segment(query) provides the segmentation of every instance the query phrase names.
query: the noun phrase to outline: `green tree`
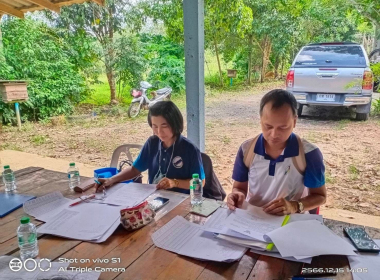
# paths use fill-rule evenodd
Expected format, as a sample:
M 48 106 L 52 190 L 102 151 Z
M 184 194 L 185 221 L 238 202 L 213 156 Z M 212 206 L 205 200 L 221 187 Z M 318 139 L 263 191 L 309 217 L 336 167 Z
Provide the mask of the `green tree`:
M 71 112 L 74 104 L 78 103 L 88 91 L 84 77 L 73 63 L 70 55 L 71 51 L 69 44 L 60 38 L 55 29 L 48 27 L 46 24 L 28 19 L 23 20 L 11 18 L 2 22 L 1 27 L 3 35 L 5 62 L 0 64 L 0 79 L 5 79 L 28 80 L 28 86 L 29 100 L 21 105 L 21 109 L 23 113 L 23 117 L 33 120 L 43 119 L 51 116 L 58 115 L 67 114 Z M 4 112 L 3 116 L 6 122 L 10 122 L 13 117 L 13 112 L 7 104 L 1 103 L 0 106 Z
M 120 96 L 127 85 L 136 86 L 141 79 L 146 69 L 147 60 L 144 57 L 143 49 L 143 45 L 137 36 L 132 34 L 124 34 L 120 37 L 115 40 L 116 47 L 115 62 L 115 70 L 117 74 L 117 78 L 118 92 Z
M 106 0 L 104 7 L 92 2 L 69 6 L 62 8 L 61 13 L 58 17 L 50 17 L 55 19 L 56 24 L 60 27 L 77 32 L 84 31 L 95 37 L 100 44 L 102 49 L 102 55 L 105 66 L 106 73 L 110 89 L 111 99 L 111 103 L 116 103 L 116 72 L 115 74 L 117 46 L 115 39 L 115 34 L 120 33 L 125 29 L 132 30 L 139 30 L 143 21 L 143 16 L 133 3 L 135 1 L 127 0 Z

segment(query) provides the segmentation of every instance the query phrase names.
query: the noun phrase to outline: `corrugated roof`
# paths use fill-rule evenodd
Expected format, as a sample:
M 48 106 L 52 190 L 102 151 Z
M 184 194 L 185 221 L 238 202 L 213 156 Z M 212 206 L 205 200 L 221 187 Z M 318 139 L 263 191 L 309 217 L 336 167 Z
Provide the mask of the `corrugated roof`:
M 88 2 L 94 2 L 103 5 L 105 0 L 0 0 L 0 14 L 7 14 L 22 18 L 24 17 L 24 13 L 30 11 L 45 9 L 49 9 L 59 13 L 60 7 L 73 4 Z

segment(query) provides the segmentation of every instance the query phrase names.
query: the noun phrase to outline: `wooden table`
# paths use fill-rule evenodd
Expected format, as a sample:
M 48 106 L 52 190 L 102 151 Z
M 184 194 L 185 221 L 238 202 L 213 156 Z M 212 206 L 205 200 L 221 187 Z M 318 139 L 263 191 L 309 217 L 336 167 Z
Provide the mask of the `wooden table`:
M 120 227 L 116 231 L 105 243 L 97 244 L 60 238 L 49 235 L 39 236 L 39 257 L 58 261 L 59 258 L 76 259 L 106 259 L 111 261 L 114 257 L 117 263 L 101 264 L 92 262 L 83 264 L 79 263 L 72 264 L 73 267 L 92 268 L 99 267 L 105 269 L 99 278 L 104 280 L 119 279 L 228 279 L 286 279 L 301 272 L 302 267 L 321 268 L 350 268 L 346 256 L 330 256 L 314 257 L 311 264 L 305 264 L 278 259 L 247 252 L 239 262 L 229 263 L 206 262 L 184 257 L 156 247 L 151 240 L 151 235 L 158 229 L 177 215 L 180 215 L 193 222 L 203 224 L 207 219 L 189 213 L 190 207 L 190 201 L 186 200 L 158 221 L 152 223 L 137 231 L 129 232 Z M 67 174 L 34 167 L 30 167 L 16 172 L 16 178 L 19 193 L 30 194 L 41 196 L 54 191 L 61 191 L 65 197 L 73 198 L 79 196 L 68 189 Z M 0 219 L 0 255 L 8 255 L 19 256 L 16 232 L 20 217 L 24 215 L 22 208 Z M 344 227 L 351 224 L 325 219 L 325 224 L 338 234 L 342 236 Z M 372 238 L 380 238 L 380 229 L 365 228 Z M 334 279 L 352 279 L 351 272 L 345 272 L 337 275 Z M 37 225 L 42 224 L 31 217 L 31 221 Z

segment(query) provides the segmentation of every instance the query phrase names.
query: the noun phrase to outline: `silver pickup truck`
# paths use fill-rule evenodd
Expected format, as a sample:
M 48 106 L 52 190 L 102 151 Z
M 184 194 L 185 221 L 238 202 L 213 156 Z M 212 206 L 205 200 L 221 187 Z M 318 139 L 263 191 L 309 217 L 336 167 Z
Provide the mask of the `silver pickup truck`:
M 304 105 L 311 106 L 356 106 L 356 120 L 367 120 L 370 112 L 373 89 L 373 76 L 368 57 L 364 48 L 357 43 L 327 43 L 311 44 L 303 47 L 297 55 L 287 75 L 286 84 L 286 89 L 294 95 L 298 104 L 298 114 L 300 117 Z

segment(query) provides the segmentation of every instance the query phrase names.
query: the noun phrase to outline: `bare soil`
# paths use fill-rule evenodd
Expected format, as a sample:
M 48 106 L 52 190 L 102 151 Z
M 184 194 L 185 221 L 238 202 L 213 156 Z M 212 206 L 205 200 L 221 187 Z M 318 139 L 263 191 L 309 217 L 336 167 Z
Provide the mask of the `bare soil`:
M 326 183 L 328 190 L 328 203 L 323 207 L 348 210 L 367 214 L 380 216 L 380 117 L 371 117 L 369 121 L 363 122 L 354 121 L 354 111 L 346 109 L 319 107 L 304 108 L 304 116 L 299 119 L 295 131 L 296 133 L 319 146 L 324 156 L 326 168 Z M 77 118 L 77 122 L 58 125 L 46 124 L 34 124 L 28 123 L 23 125 L 23 129 L 20 133 L 13 127 L 5 127 L 0 135 L 0 149 L 18 150 L 50 157 L 85 163 L 97 166 L 109 166 L 111 156 L 114 149 L 121 144 L 130 143 L 143 143 L 152 133 L 146 121 L 147 111 L 143 112 L 141 117 L 133 120 L 128 119 L 125 111 L 111 110 L 111 115 L 102 115 L 93 120 Z M 238 92 L 226 92 L 206 96 L 206 152 L 212 158 L 217 175 L 227 193 L 231 192 L 232 182 L 231 176 L 234 161 L 238 148 L 243 141 L 260 133 L 259 116 L 259 102 L 264 93 L 273 88 L 279 87 L 280 83 L 272 83 L 259 86 Z M 186 112 L 182 110 L 185 117 Z

